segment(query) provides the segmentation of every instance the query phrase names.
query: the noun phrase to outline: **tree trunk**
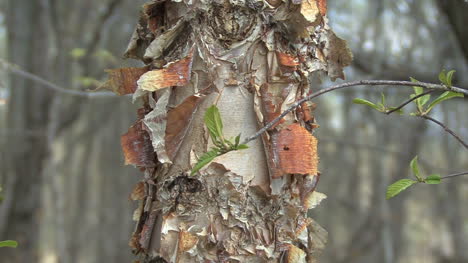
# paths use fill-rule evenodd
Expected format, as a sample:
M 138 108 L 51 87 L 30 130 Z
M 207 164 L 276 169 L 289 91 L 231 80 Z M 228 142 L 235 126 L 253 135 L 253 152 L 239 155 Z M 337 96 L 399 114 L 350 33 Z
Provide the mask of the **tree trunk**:
M 5 191 L 6 197 L 0 212 L 0 234 L 3 238 L 17 240 L 21 247 L 21 254 L 16 250 L 9 249 L 3 250 L 0 254 L 0 262 L 38 262 L 37 248 L 40 199 L 40 186 L 42 169 L 49 152 L 45 137 L 41 133 L 47 129 L 48 114 L 53 94 L 46 90 L 34 88 L 35 84 L 12 76 L 7 116 L 7 127 L 18 132 L 15 137 L 7 142 L 6 156 Z M 8 24 L 8 34 L 9 60 L 36 74 L 45 75 L 48 68 L 47 53 L 48 37 L 46 33 L 43 18 L 44 11 L 38 1 L 20 1 L 14 0 L 8 2 L 7 20 Z M 27 136 L 30 131 L 35 132 L 38 136 Z
M 104 86 L 120 94 L 133 93 L 134 98 L 143 101 L 137 121 L 121 139 L 127 164 L 132 164 L 144 171 L 145 177 L 135 188 L 131 196 L 135 200 L 140 200 L 140 205 L 133 215 L 137 223 L 130 245 L 143 262 L 315 262 L 326 241 L 326 231 L 307 216 L 307 211 L 317 205 L 325 196 L 314 191 L 319 179 L 317 149 L 317 141 L 312 134 L 316 127 L 312 103 L 305 103 L 264 134 L 262 140 L 253 141 L 247 150 L 230 152 L 215 159 L 194 176 L 189 175 L 198 158 L 212 146 L 203 119 L 206 108 L 213 104 L 217 105 L 223 118 L 225 138 L 250 135 L 276 117 L 298 99 L 310 93 L 309 77 L 326 71 L 332 80 L 343 77 L 342 68 L 350 63 L 351 55 L 344 41 L 335 36 L 327 24 L 325 1 L 267 1 L 212 1 L 152 1 L 144 6 L 139 22 L 126 53 L 127 57 L 141 59 L 147 66 L 140 68 L 127 68 L 110 71 L 110 79 Z
M 468 30 L 465 26 L 468 20 L 466 15 L 468 11 L 468 6 L 466 1 L 449 0 L 438 0 L 437 3 L 442 12 L 446 14 L 448 21 L 452 28 L 459 45 L 465 57 L 466 61 L 468 61 L 468 46 L 465 44 L 468 40 Z

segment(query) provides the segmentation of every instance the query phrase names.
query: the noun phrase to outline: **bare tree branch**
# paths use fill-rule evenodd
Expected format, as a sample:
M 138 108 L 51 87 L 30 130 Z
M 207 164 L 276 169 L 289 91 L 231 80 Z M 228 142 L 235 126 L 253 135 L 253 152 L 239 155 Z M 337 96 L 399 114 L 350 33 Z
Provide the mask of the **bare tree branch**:
M 362 80 L 358 81 L 348 82 L 333 86 L 329 88 L 323 89 L 313 93 L 297 101 L 288 108 L 276 118 L 267 124 L 253 135 L 245 139 L 242 143 L 245 144 L 251 141 L 256 139 L 265 132 L 272 127 L 288 114 L 299 106 L 303 103 L 316 97 L 320 96 L 324 94 L 332 91 L 346 88 L 356 86 L 384 86 L 395 87 L 406 86 L 411 87 L 415 86 L 422 87 L 428 89 L 435 90 L 452 91 L 468 95 L 468 90 L 463 88 L 455 87 L 449 87 L 441 84 L 437 84 L 421 82 L 402 81 L 380 80 Z
M 116 95 L 110 92 L 87 92 L 76 90 L 67 89 L 59 86 L 34 74 L 21 69 L 19 66 L 10 63 L 0 58 L 0 66 L 3 70 L 11 72 L 11 73 L 19 76 L 36 82 L 42 85 L 44 88 L 65 94 L 75 96 L 92 98 L 113 97 L 117 97 Z
M 453 131 L 446 126 L 444 124 L 437 120 L 429 116 L 425 115 L 419 115 L 419 117 L 420 117 L 427 120 L 431 121 L 437 124 L 441 127 L 447 132 L 450 134 L 462 144 L 465 148 L 466 149 L 468 149 L 468 144 L 462 139 Z
M 462 173 L 458 173 L 444 176 L 441 177 L 441 180 L 446 179 L 447 179 L 460 176 L 467 175 L 468 175 L 468 172 L 460 172 Z

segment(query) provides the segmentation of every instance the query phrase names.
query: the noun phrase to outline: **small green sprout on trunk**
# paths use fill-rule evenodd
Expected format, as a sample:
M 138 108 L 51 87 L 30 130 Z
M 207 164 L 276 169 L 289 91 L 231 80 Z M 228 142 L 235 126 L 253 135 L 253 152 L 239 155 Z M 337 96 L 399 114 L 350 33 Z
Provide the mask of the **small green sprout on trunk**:
M 191 171 L 191 175 L 193 175 L 206 165 L 210 163 L 213 159 L 226 153 L 232 151 L 246 149 L 249 147 L 245 144 L 240 144 L 240 134 L 233 139 L 225 139 L 223 133 L 223 125 L 220 113 L 218 108 L 214 104 L 207 109 L 205 115 L 204 120 L 214 146 L 207 152 L 201 156 L 196 164 Z

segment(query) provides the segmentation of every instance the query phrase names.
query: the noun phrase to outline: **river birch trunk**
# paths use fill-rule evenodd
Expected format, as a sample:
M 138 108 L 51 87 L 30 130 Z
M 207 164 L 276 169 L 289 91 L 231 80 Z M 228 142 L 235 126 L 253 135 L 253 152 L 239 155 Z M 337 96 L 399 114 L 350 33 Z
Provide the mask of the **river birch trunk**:
M 225 137 L 233 137 L 241 133 L 245 138 L 276 117 L 290 105 L 315 90 L 309 83 L 310 78 L 327 74 L 333 80 L 344 77 L 342 68 L 351 62 L 351 54 L 344 41 L 335 36 L 328 25 L 325 1 L 228 0 L 224 1 L 196 0 L 169 1 L 157 0 L 144 4 L 139 21 L 126 52 L 127 57 L 138 59 L 145 63 L 144 67 L 109 70 L 110 80 L 103 86 L 121 95 L 132 94 L 135 101 L 142 104 L 136 122 L 121 139 L 126 162 L 139 168 L 145 176 L 131 194 L 131 198 L 140 202 L 133 216 L 137 224 L 129 244 L 141 262 L 317 262 L 318 255 L 325 245 L 327 232 L 306 215 L 308 210 L 315 207 L 326 195 L 314 191 L 319 180 L 317 142 L 313 134 L 317 125 L 313 115 L 314 103 L 305 103 L 264 134 L 262 138 L 251 142 L 248 149 L 219 156 L 193 176 L 189 173 L 200 156 L 212 146 L 203 118 L 207 108 L 214 104 L 219 108 L 223 120 Z

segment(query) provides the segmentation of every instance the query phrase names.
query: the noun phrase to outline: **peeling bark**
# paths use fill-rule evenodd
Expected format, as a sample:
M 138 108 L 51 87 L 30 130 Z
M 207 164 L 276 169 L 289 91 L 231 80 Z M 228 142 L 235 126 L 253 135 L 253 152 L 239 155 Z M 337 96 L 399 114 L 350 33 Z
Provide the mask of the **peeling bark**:
M 137 80 L 123 75 L 127 80 L 114 83 L 134 83 L 112 89 L 123 95 L 135 84 L 134 100 L 143 100 L 143 115 L 121 140 L 127 161 L 144 171 L 144 179 L 135 188 L 131 196 L 133 200 L 140 200 L 140 205 L 133 215 L 137 223 L 130 245 L 143 262 L 315 262 L 326 241 L 327 232 L 306 215 L 308 210 L 318 205 L 326 196 L 314 191 L 320 176 L 318 169 L 317 140 L 312 134 L 318 126 L 313 116 L 314 104 L 305 103 L 264 134 L 263 141 L 252 142 L 249 149 L 220 156 L 193 177 L 188 176 L 195 161 L 212 145 L 202 122 L 205 109 L 212 104 L 217 104 L 224 119 L 226 136 L 249 135 L 276 117 L 294 102 L 310 93 L 309 76 L 327 73 L 332 80 L 344 77 L 342 68 L 350 63 L 352 57 L 345 41 L 338 38 L 329 28 L 326 15 L 326 1 L 276 1 L 272 0 L 222 1 L 172 1 L 156 0 L 146 4 L 125 56 L 143 60 L 149 69 Z

